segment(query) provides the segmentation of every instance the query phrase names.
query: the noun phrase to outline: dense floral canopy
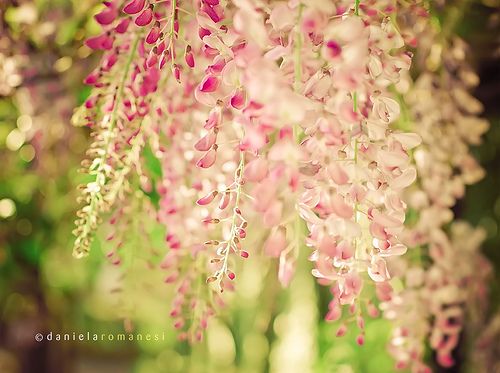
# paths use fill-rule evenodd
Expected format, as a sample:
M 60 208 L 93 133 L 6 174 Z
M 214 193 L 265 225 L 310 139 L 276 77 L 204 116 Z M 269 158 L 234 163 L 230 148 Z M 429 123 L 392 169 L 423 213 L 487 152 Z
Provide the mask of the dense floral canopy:
M 269 282 L 268 268 L 286 290 L 304 271 L 328 292 L 328 302 L 316 311 L 335 326 L 334 336 L 341 337 L 353 330 L 358 347 L 367 343 L 367 318 L 388 320 L 391 330 L 387 348 L 397 369 L 430 373 L 428 347 L 441 367 L 452 368 L 466 321 L 480 314 L 476 305 L 486 303 L 491 266 L 479 251 L 486 232 L 454 217 L 456 202 L 464 197 L 466 187 L 481 180 L 485 173 L 469 149 L 479 144 L 490 123 L 481 118 L 482 104 L 471 94 L 479 79 L 467 60 L 468 45 L 452 33 L 454 25 L 438 19 L 430 2 L 391 0 L 292 0 L 288 1 L 214 0 L 108 0 L 94 8 L 93 17 L 99 30 L 87 38 L 78 53 L 97 56 L 96 65 L 83 80 L 89 89 L 71 117 L 72 125 L 90 129 L 91 139 L 81 170 L 73 255 L 76 259 L 91 256 L 96 247 L 104 250 L 105 261 L 121 273 L 119 283 L 125 305 L 140 286 L 151 286 L 148 273 L 160 272 L 171 293 L 168 313 L 179 339 L 193 345 L 204 340 L 207 328 L 234 306 L 234 298 L 248 277 L 244 268 L 256 257 L 263 269 L 255 282 Z M 17 70 L 26 70 L 26 60 L 17 67 L 12 56 L 0 54 L 0 95 L 11 95 L 21 83 Z M 32 136 L 21 128 L 9 141 L 13 144 Z M 135 314 L 125 307 L 119 311 L 128 326 Z

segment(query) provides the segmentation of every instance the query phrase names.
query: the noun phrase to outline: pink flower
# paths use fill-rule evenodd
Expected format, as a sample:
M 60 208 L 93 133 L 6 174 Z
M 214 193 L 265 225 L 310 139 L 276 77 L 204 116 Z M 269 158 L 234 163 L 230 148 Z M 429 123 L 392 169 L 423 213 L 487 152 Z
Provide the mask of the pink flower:
M 364 345 L 364 343 L 365 339 L 363 334 L 359 334 L 361 335 L 358 335 L 356 339 L 356 343 L 360 346 Z
M 159 27 L 155 25 L 156 26 L 152 27 L 148 34 L 146 38 L 146 42 L 149 44 L 154 44 L 158 40 L 160 33 L 160 29 Z
M 330 301 L 331 306 L 329 306 L 329 310 L 325 317 L 325 321 L 330 322 L 337 321 L 342 315 L 342 311 L 340 305 L 336 302 L 332 301 L 331 303 Z
M 400 111 L 399 104 L 394 100 L 388 97 L 380 97 L 375 100 L 374 104 L 373 111 L 383 122 L 390 123 L 394 121 L 399 115 Z
M 387 269 L 386 263 L 384 259 L 374 257 L 372 260 L 371 264 L 368 268 L 368 273 L 371 279 L 375 281 L 376 282 L 384 282 L 390 279 L 390 277 L 389 273 Z
M 229 204 L 231 200 L 231 193 L 229 192 L 225 192 L 220 200 L 219 209 L 222 210 L 226 209 Z M 239 230 L 240 234 L 240 238 L 244 238 L 245 234 L 246 234 L 244 230 L 242 229 Z
M 331 199 L 331 207 L 334 213 L 338 216 L 342 218 L 349 219 L 353 216 L 353 208 L 347 204 L 345 202 L 341 195 L 335 194 L 337 195 L 332 196 Z
M 339 185 L 343 185 L 347 184 L 349 180 L 349 176 L 348 175 L 341 166 L 334 162 L 327 168 L 327 169 L 330 176 L 335 183 Z
M 291 281 L 293 274 L 295 270 L 295 263 L 293 262 L 284 255 L 280 255 L 279 265 L 278 278 L 280 282 L 283 287 L 288 287 Z
M 273 230 L 272 230 L 270 234 L 264 244 L 264 253 L 271 257 L 279 257 L 281 253 L 286 247 L 286 229 L 283 227 L 279 227 Z
M 230 99 L 230 104 L 233 108 L 238 109 L 242 109 L 244 108 L 246 99 L 244 90 L 238 89 L 233 92 L 233 93 Z
M 285 2 L 278 2 L 274 7 L 271 12 L 269 19 L 273 28 L 277 31 L 281 31 L 288 30 L 293 27 L 296 19 L 296 16 L 292 10 L 288 6 Z
M 278 201 L 274 201 L 268 207 L 264 213 L 262 222 L 265 227 L 272 227 L 278 225 L 281 220 L 282 216 L 283 205 L 282 202 Z
M 268 165 L 265 159 L 261 157 L 258 157 L 253 160 L 249 162 L 245 168 L 245 172 L 244 173 L 245 177 L 248 181 L 255 182 L 259 182 L 263 180 L 267 176 L 268 172 Z
M 199 199 L 198 199 L 196 203 L 201 206 L 206 205 L 213 201 L 214 199 L 218 194 L 218 192 L 217 191 L 213 191 L 207 195 Z
M 94 17 L 99 24 L 104 25 L 108 25 L 112 23 L 116 18 L 118 14 L 118 13 L 117 9 L 113 6 L 108 6 L 108 7 L 99 13 L 94 16 Z
M 124 12 L 131 15 L 136 14 L 143 10 L 146 2 L 146 0 L 132 0 L 128 3 L 127 3 L 123 9 Z
M 471 132 L 465 123 L 457 134 L 446 130 L 440 141 L 412 151 L 433 136 L 396 132 L 393 124 L 401 112 L 395 92 L 402 92 L 410 85 L 410 56 L 401 49 L 403 38 L 382 13 L 389 5 L 374 2 L 361 5 L 359 15 L 352 14 L 353 3 L 304 2 L 299 8 L 295 2 L 266 2 L 265 7 L 250 0 L 237 0 L 228 7 L 218 0 L 202 0 L 184 3 L 124 0 L 123 17 L 118 19 L 115 2 L 108 2 L 95 19 L 103 26 L 103 32 L 85 42 L 93 50 L 106 50 L 98 67 L 84 80 L 96 89 L 78 113 L 109 145 L 90 162 L 94 184 L 87 185 L 83 200 L 92 202 L 92 212 L 102 209 L 93 199 L 97 189 L 107 200 L 122 199 L 121 183 L 115 194 L 114 177 L 128 178 L 138 171 L 141 189 L 152 191 L 154 178 L 160 200 L 157 206 L 144 200 L 144 216 L 166 227 L 167 254 L 161 263 L 166 282 L 175 285 L 172 312 L 174 327 L 181 329 L 181 339 L 200 340 L 215 307 L 225 305 L 223 294 L 237 287 L 237 263 L 249 257 L 249 247 L 262 248 L 264 254 L 279 259 L 278 278 L 284 287 L 291 282 L 302 249 L 308 250 L 318 284 L 330 286 L 333 296 L 324 320 L 337 321 L 346 307 L 360 330 L 356 343 L 364 344 L 364 308 L 363 279 L 374 285 L 384 313 L 398 314 L 407 305 L 413 306 L 412 297 L 392 293 L 388 263 L 394 276 L 406 276 L 406 265 L 401 258 L 384 259 L 402 255 L 415 243 L 428 243 L 431 260 L 450 260 L 450 248 L 457 246 L 440 227 L 450 221 L 449 208 L 463 191 L 464 181 L 477 178 L 477 164 L 458 147 L 456 157 L 446 157 L 442 148 L 457 140 L 479 142 L 480 128 Z M 434 328 L 433 346 L 444 357 L 452 351 L 459 328 L 452 313 L 433 312 Z M 145 143 L 161 165 L 143 175 L 139 167 L 122 167 L 122 163 L 139 161 Z M 439 272 L 418 282 L 405 281 L 410 288 L 440 289 L 446 281 Z M 211 303 L 198 298 L 194 290 L 200 277 L 205 278 L 211 293 Z M 413 330 L 404 324 L 400 346 L 412 346 Z M 457 302 L 448 294 L 428 297 L 438 309 L 446 309 L 443 299 Z M 420 353 L 416 348 L 397 360 L 414 364 Z M 458 88 L 453 91 L 453 101 L 471 101 Z M 413 196 L 413 189 L 407 189 L 418 175 L 421 182 L 414 188 L 425 196 Z M 446 175 L 454 176 L 451 187 L 438 188 Z M 416 228 L 408 235 L 404 225 L 407 214 Z M 369 302 L 367 313 L 375 317 L 379 310 Z M 187 323 L 183 310 L 200 316 Z M 337 335 L 345 335 L 348 324 L 340 325 Z M 421 112 L 409 112 L 408 118 L 425 117 Z M 84 229 L 79 242 L 89 241 Z M 114 261 L 121 253 L 113 246 Z M 430 127 L 428 120 L 421 123 L 422 129 Z M 418 210 L 418 219 L 407 211 Z
M 392 299 L 392 295 L 393 291 L 392 286 L 388 283 L 390 282 L 384 281 L 386 282 L 376 282 L 376 293 L 378 298 L 382 301 L 389 301 Z
M 153 18 L 153 13 L 151 9 L 149 8 L 143 10 L 142 13 L 137 16 L 135 20 L 135 24 L 138 26 L 145 26 L 151 23 L 151 22 Z
M 194 68 L 195 66 L 195 62 L 194 55 L 191 49 L 191 46 L 188 45 L 186 48 L 185 55 L 185 61 L 187 65 L 191 68 Z
M 206 76 L 202 81 L 199 86 L 199 90 L 202 92 L 206 93 L 210 93 L 216 91 L 219 86 L 219 79 L 214 76 Z
M 92 49 L 97 50 L 111 49 L 112 45 L 112 39 L 104 33 L 104 34 L 89 38 L 85 41 L 85 43 L 88 47 Z
M 321 251 L 320 252 L 332 258 L 336 256 L 337 252 L 337 243 L 335 238 L 330 236 L 324 236 L 321 240 L 317 248 Z
M 343 324 L 337 329 L 336 333 L 336 337 L 343 337 L 347 332 L 347 326 L 344 324 Z
M 121 20 L 115 28 L 115 31 L 120 34 L 122 34 L 126 32 L 128 28 L 130 21 L 130 19 L 129 18 L 125 18 Z
M 216 149 L 212 147 L 209 151 L 207 151 L 203 157 L 199 159 L 196 165 L 201 168 L 208 168 L 212 166 L 215 163 L 216 159 Z
M 455 362 L 450 353 L 438 353 L 437 358 L 438 363 L 443 367 L 448 368 L 452 367 L 455 363 Z
M 215 132 L 209 132 L 199 140 L 198 140 L 194 146 L 196 150 L 201 151 L 206 151 L 208 150 L 215 144 L 217 136 Z
M 330 40 L 326 42 L 325 47 L 325 53 L 327 57 L 332 59 L 337 57 L 340 56 L 342 49 L 340 45 L 336 42 L 332 40 Z

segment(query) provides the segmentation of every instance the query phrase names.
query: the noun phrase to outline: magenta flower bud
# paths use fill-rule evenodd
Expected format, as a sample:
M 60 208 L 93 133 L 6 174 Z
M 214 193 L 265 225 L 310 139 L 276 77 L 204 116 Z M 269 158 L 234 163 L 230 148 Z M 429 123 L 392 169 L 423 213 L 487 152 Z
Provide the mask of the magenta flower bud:
M 206 58 L 213 58 L 219 54 L 218 50 L 214 48 L 212 48 L 205 44 L 205 45 L 202 46 L 202 50 L 203 54 Z M 207 70 L 210 72 L 215 72 L 209 68 L 211 70 Z
M 198 31 L 199 38 L 202 39 L 206 36 L 211 35 L 211 32 L 208 30 L 201 27 L 200 27 Z
M 246 98 L 245 97 L 245 93 L 242 89 L 239 89 L 235 90 L 230 100 L 230 104 L 233 108 L 238 109 L 242 109 L 245 105 Z
M 331 40 L 326 43 L 326 49 L 327 55 L 328 57 L 333 58 L 338 57 L 341 53 L 342 49 L 340 45 L 336 42 L 332 40 Z
M 189 45 L 186 47 L 185 58 L 186 63 L 190 68 L 194 68 L 195 64 L 194 55 L 192 51 L 191 52 L 191 48 Z
M 175 63 L 172 67 L 172 73 L 179 84 L 181 82 L 180 75 L 180 69 L 178 65 L 176 64 Z
M 160 33 L 160 28 L 156 26 L 154 26 L 149 32 L 146 38 L 146 43 L 150 44 L 154 44 L 158 40 Z
M 136 14 L 138 13 L 144 8 L 145 4 L 145 0 L 131 0 L 123 9 L 124 12 L 128 14 Z
M 135 20 L 135 23 L 136 25 L 141 27 L 150 24 L 153 18 L 153 12 L 150 8 L 146 8 Z
M 199 88 L 201 92 L 208 93 L 216 91 L 219 85 L 219 80 L 214 76 L 208 76 L 203 79 L 203 80 L 200 85 Z
M 97 100 L 97 96 L 91 96 L 93 97 L 89 97 L 85 102 L 85 107 L 88 109 L 92 109 L 95 105 Z
M 246 238 L 246 230 L 241 228 L 239 228 L 238 231 L 238 236 L 242 239 Z
M 114 66 L 118 59 L 118 55 L 117 57 L 116 53 L 112 53 L 105 58 L 103 65 L 103 70 L 104 68 L 107 72 L 108 71 Z
M 357 336 L 356 341 L 359 346 L 360 346 L 364 345 L 365 339 L 363 334 L 361 334 Z
M 176 19 L 174 22 L 174 35 L 177 40 L 179 29 L 179 21 Z
M 199 199 L 198 199 L 196 203 L 201 206 L 206 205 L 212 202 L 214 198 L 218 195 L 218 191 L 214 191 L 209 194 Z
M 103 49 L 103 45 L 105 41 L 106 37 L 107 38 L 105 34 L 102 34 L 100 35 L 88 38 L 85 42 L 85 45 L 94 50 L 96 50 Z
M 241 257 L 246 259 L 247 258 L 249 257 L 249 253 L 246 251 L 242 250 L 240 253 L 240 255 Z
M 347 326 L 344 324 L 343 324 L 337 329 L 336 336 L 337 337 L 341 337 L 345 335 L 347 331 Z
M 182 319 L 177 320 L 174 324 L 174 328 L 179 329 L 181 329 L 184 325 L 184 320 Z
M 359 329 L 364 329 L 365 325 L 365 322 L 363 317 L 362 316 L 358 316 L 357 319 L 357 325 Z
M 206 317 L 202 317 L 200 320 L 200 326 L 204 329 L 206 329 L 208 326 L 208 321 Z
M 219 4 L 219 0 L 202 0 L 203 3 L 213 6 L 215 6 Z
M 84 83 L 88 85 L 94 85 L 98 80 L 98 74 L 95 72 L 93 72 L 87 76 L 84 80 Z
M 213 7 L 205 3 L 204 5 L 203 3 L 202 9 L 212 20 L 213 22 L 218 23 L 221 19 L 221 18 L 214 9 Z
M 104 25 L 108 25 L 110 24 L 116 19 L 117 15 L 117 11 L 115 8 L 111 7 L 105 9 L 99 13 L 94 16 L 95 19 L 99 24 Z
M 115 30 L 117 33 L 122 34 L 126 32 L 128 28 L 130 22 L 130 18 L 125 18 L 121 20 L 115 28 Z
M 158 66 L 160 70 L 162 69 L 168 60 L 165 54 L 162 54 L 159 62 L 159 66 Z
M 226 61 L 222 58 L 218 58 L 214 64 L 210 66 L 206 69 L 212 73 L 221 73 L 226 64 Z
M 111 50 L 113 47 L 114 39 L 111 37 L 106 37 L 103 41 L 102 45 L 102 49 L 107 50 Z
M 230 280 L 234 280 L 235 279 L 235 275 L 234 273 L 229 271 L 227 274 L 227 275 Z
M 152 53 L 150 53 L 146 61 L 146 65 L 148 68 L 154 66 L 158 61 L 158 56 L 156 54 Z
M 157 46 L 157 54 L 162 54 L 165 50 L 166 49 L 166 45 L 165 41 L 160 42 Z
M 198 330 L 197 332 L 196 330 L 195 337 L 195 338 L 197 342 L 201 342 L 203 339 L 203 334 L 202 332 Z

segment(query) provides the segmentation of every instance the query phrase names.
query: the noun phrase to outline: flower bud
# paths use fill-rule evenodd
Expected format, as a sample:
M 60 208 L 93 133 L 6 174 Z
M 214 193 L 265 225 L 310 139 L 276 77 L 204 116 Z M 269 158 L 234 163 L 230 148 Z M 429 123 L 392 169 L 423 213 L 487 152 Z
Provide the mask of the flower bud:
M 145 5 L 145 0 L 131 0 L 128 4 L 127 3 L 123 9 L 123 10 L 126 14 L 130 14 L 130 15 L 139 13 L 144 7 Z

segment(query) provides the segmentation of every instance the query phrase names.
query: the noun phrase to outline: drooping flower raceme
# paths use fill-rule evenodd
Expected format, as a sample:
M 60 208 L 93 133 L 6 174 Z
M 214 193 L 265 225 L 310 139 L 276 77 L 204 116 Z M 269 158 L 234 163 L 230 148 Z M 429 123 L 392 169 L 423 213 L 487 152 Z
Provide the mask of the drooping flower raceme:
M 334 4 L 322 1 L 256 2 L 247 0 L 194 2 L 132 0 L 107 2 L 95 18 L 104 31 L 86 41 L 88 48 L 102 51 L 101 63 L 84 81 L 93 87 L 92 94 L 74 116 L 74 123 L 91 127 L 95 138 L 84 164 L 92 180 L 82 187 L 83 206 L 78 214 L 74 254 L 79 258 L 89 252 L 93 236 L 104 214 L 114 209 L 134 187 L 158 196 L 156 220 L 167 228 L 165 255 L 160 265 L 165 271 L 165 281 L 178 287 L 171 313 L 176 327 L 186 330 L 181 336 L 198 341 L 214 310 L 225 302 L 220 293 L 232 289 L 237 258 L 244 259 L 259 250 L 279 260 L 279 280 L 286 286 L 293 275 L 299 251 L 310 246 L 310 260 L 314 262 L 313 274 L 321 284 L 330 286 L 333 296 L 326 320 L 340 319 L 344 304 L 357 316 L 358 327 L 364 327 L 360 296 L 364 285 L 374 283 L 380 298 L 387 297 L 391 290 L 386 258 L 403 255 L 408 250 L 402 240 L 406 210 L 401 194 L 417 179 L 410 152 L 420 144 L 420 136 L 395 129 L 394 123 L 401 113 L 396 90 L 401 75 L 410 68 L 411 58 L 392 16 L 399 6 L 395 1 L 365 2 L 340 1 Z M 264 232 L 260 247 L 246 247 L 247 232 Z M 158 160 L 160 168 L 154 176 L 146 166 L 146 153 Z M 375 305 L 368 301 L 368 314 L 376 315 Z M 196 286 L 201 275 L 209 285 Z M 191 312 L 196 316 L 185 318 L 185 312 Z M 357 341 L 363 344 L 363 331 Z
M 442 45 L 435 43 L 441 31 L 435 27 L 416 27 L 420 31 L 417 59 L 425 62 L 425 66 L 418 66 L 422 71 L 405 96 L 406 104 L 409 110 L 407 121 L 414 122 L 415 131 L 422 137 L 422 144 L 414 153 L 415 162 L 418 172 L 418 182 L 406 191 L 404 199 L 409 205 L 409 214 L 413 217 L 403 241 L 416 252 L 412 259 L 395 260 L 389 266 L 399 278 L 405 281 L 406 287 L 382 304 L 385 316 L 395 323 L 389 350 L 397 361 L 396 366 L 403 369 L 410 368 L 415 372 L 430 372 L 430 368 L 423 362 L 426 342 L 436 353 L 436 360 L 443 368 L 454 365 L 454 351 L 458 344 L 466 319 L 482 312 L 476 307 L 486 301 L 486 280 L 490 271 L 489 264 L 479 251 L 479 247 L 485 236 L 481 229 L 475 229 L 465 222 L 454 221 L 452 207 L 464 196 L 465 186 L 478 182 L 483 176 L 483 171 L 470 153 L 469 147 L 480 143 L 480 137 L 488 129 L 488 122 L 477 117 L 481 110 L 481 104 L 467 92 L 478 83 L 478 78 L 465 61 L 467 47 L 463 41 L 457 38 L 441 41 Z M 427 24 L 426 16 L 419 18 L 422 13 L 413 11 L 410 16 L 418 18 L 415 22 Z M 439 61 L 431 52 L 438 44 L 443 51 Z

